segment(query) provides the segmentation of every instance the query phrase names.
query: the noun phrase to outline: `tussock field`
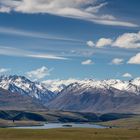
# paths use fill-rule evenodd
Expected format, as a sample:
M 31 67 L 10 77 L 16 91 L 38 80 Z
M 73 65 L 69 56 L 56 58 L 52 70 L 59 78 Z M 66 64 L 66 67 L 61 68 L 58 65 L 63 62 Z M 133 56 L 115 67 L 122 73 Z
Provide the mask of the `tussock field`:
M 140 140 L 140 130 L 132 129 L 79 129 L 81 128 L 77 129 L 69 128 L 71 129 L 59 129 L 41 130 L 31 130 L 23 129 L 0 129 L 0 140 Z
M 123 128 L 136 129 L 140 129 L 140 115 L 136 115 L 136 116 L 129 118 L 121 119 L 110 121 L 103 122 L 99 123 L 99 124 L 107 126 L 116 127 Z

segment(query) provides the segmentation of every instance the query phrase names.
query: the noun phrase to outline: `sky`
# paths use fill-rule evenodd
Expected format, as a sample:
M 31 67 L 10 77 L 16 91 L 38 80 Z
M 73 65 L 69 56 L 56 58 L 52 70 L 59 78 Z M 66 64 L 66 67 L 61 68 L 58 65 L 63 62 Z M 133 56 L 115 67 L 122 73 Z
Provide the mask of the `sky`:
M 98 79 L 131 79 L 136 77 L 140 77 L 140 17 L 139 19 L 140 11 L 140 0 L 60 0 L 0 0 L 0 75 L 23 75 L 33 80 L 62 79 L 76 78 L 77 79 L 93 78 Z

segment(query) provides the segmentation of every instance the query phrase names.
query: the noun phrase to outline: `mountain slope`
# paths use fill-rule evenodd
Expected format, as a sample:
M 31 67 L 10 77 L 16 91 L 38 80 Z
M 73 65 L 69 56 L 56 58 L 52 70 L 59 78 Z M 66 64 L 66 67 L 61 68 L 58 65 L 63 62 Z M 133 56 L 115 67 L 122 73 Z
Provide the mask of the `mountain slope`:
M 59 93 L 59 94 L 54 100 L 47 104 L 47 107 L 51 109 L 54 109 L 76 111 L 96 112 L 100 113 L 113 112 L 124 112 L 128 113 L 131 112 L 140 113 L 140 95 L 136 94 L 135 92 L 131 92 L 123 90 L 119 90 L 111 87 L 106 84 L 102 83 L 98 83 L 94 84 L 95 83 L 90 84 L 85 82 L 86 83 L 75 83 L 68 86 Z
M 36 100 L 31 98 L 32 97 L 26 96 L 28 95 L 23 96 L 17 93 L 12 93 L 4 89 L 1 89 L 0 87 L 0 110 L 39 110 L 46 109 L 40 102 Z
M 26 95 L 38 100 L 39 100 L 43 103 L 45 103 L 49 101 L 54 98 L 55 94 L 47 89 L 47 88 L 42 85 L 42 84 L 30 81 L 30 80 L 22 76 L 18 76 L 14 75 L 15 76 L 1 76 L 0 79 L 0 87 L 13 93 L 17 93 L 21 95 Z

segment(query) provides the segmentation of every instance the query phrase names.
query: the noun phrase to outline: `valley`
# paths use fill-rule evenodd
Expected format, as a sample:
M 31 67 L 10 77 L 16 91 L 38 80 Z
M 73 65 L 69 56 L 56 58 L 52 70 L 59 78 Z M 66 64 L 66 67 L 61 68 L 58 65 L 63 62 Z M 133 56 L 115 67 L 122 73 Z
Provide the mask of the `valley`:
M 23 126 L 35 126 L 42 125 L 45 123 L 83 123 L 100 124 L 108 126 L 113 126 L 111 125 L 106 125 L 106 122 L 113 121 L 121 120 L 126 119 L 134 119 L 135 117 L 139 117 L 140 115 L 132 114 L 121 114 L 115 113 L 99 114 L 83 112 L 77 112 L 59 111 L 14 111 L 10 110 L 12 111 L 0 111 L 0 127 L 4 127 Z

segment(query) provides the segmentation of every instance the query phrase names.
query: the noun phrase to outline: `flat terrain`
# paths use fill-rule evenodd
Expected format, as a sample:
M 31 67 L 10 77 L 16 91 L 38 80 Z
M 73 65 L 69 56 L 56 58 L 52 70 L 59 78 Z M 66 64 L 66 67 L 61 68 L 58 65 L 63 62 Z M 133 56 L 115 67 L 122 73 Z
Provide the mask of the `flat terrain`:
M 98 124 L 109 126 L 115 127 L 126 128 L 133 129 L 131 128 L 136 129 L 140 129 L 140 115 L 139 115 L 129 118 L 114 120 L 112 121 L 102 122 Z
M 14 124 L 12 120 L 4 120 L 0 119 L 0 125 L 1 129 L 3 127 L 13 127 L 17 126 L 15 127 L 22 126 L 38 126 L 43 125 L 43 122 L 31 121 L 27 121 L 29 120 L 25 121 L 27 120 L 19 121 L 15 121 Z
M 0 140 L 140 140 L 140 130 L 132 129 L 58 129 L 40 130 L 32 130 L 14 129 L 0 129 Z

